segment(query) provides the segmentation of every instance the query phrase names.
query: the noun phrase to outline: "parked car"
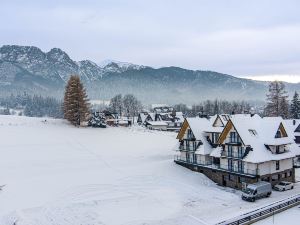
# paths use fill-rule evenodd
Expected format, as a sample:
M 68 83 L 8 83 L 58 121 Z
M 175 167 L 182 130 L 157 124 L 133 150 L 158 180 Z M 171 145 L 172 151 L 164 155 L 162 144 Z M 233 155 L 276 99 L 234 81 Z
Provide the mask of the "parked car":
M 294 188 L 294 187 L 293 183 L 284 181 L 281 181 L 281 182 L 274 186 L 274 190 L 281 191 L 289 190 Z
M 254 202 L 256 199 L 264 197 L 268 197 L 271 195 L 272 191 L 272 187 L 270 183 L 262 181 L 259 182 L 247 185 L 247 188 L 243 190 L 242 197 L 243 200 Z

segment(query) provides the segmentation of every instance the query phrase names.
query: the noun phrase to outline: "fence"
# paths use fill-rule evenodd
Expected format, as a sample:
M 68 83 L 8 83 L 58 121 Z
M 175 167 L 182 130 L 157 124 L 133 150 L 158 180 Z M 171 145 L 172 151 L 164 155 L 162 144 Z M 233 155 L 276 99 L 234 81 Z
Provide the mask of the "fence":
M 300 194 L 296 195 L 288 198 L 271 204 L 255 210 L 237 217 L 224 221 L 221 222 L 215 225 L 242 225 L 251 224 L 258 221 L 266 218 L 280 212 L 292 207 L 300 204 Z

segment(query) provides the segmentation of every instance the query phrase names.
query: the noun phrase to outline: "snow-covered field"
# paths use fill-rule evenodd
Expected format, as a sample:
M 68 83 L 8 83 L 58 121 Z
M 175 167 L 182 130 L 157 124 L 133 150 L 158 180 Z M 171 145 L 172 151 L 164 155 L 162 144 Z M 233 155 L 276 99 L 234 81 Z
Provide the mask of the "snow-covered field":
M 61 120 L 34 118 L 10 116 L 0 116 L 0 185 L 5 185 L 0 194 L 0 225 L 143 225 L 183 225 L 212 224 L 300 192 L 300 185 L 296 184 L 294 190 L 285 192 L 274 192 L 270 198 L 258 200 L 254 203 L 243 202 L 240 198 L 240 192 L 232 189 L 217 186 L 202 174 L 193 172 L 173 163 L 173 149 L 176 142 L 175 133 L 171 133 L 145 130 L 141 127 L 96 129 L 90 128 L 75 128 Z

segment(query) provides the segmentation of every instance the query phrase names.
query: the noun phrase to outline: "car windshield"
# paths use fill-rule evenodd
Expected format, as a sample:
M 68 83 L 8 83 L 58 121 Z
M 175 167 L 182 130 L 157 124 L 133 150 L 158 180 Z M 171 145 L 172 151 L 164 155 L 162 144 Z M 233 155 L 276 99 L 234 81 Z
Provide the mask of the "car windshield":
M 287 184 L 283 182 L 280 182 L 279 185 L 284 186 Z
M 254 190 L 249 188 L 245 188 L 247 189 L 243 190 L 244 193 L 249 194 L 253 194 Z

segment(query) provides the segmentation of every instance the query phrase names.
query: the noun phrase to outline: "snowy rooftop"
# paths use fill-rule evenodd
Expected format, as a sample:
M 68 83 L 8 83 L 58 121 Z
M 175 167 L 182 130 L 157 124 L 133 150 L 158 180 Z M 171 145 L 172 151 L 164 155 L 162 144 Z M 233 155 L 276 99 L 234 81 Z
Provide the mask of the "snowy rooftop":
M 208 142 L 206 136 L 205 130 L 206 128 L 211 126 L 211 121 L 205 118 L 200 118 L 196 117 L 198 118 L 188 118 L 186 119 L 189 125 L 189 126 L 193 133 L 196 139 L 197 140 L 201 140 L 203 144 L 204 145 L 200 145 L 196 153 L 201 154 L 210 154 L 213 148 L 212 147 Z
M 256 163 L 273 160 L 278 160 L 283 159 L 290 158 L 295 156 L 295 152 L 299 151 L 299 148 L 295 145 L 291 145 L 291 143 L 294 143 L 293 138 L 293 133 L 289 133 L 287 129 L 286 131 L 288 136 L 281 138 L 275 138 L 276 133 L 280 126 L 280 123 L 284 125 L 282 117 L 270 117 L 260 118 L 259 116 L 247 117 L 239 116 L 235 116 L 230 119 L 241 138 L 244 145 L 253 147 L 253 151 L 250 151 L 244 160 L 250 162 Z M 290 145 L 289 147 L 290 151 L 282 154 L 272 154 L 272 152 L 267 149 L 265 145 Z
M 147 123 L 153 126 L 167 126 L 168 124 L 166 122 L 162 121 L 147 121 Z

